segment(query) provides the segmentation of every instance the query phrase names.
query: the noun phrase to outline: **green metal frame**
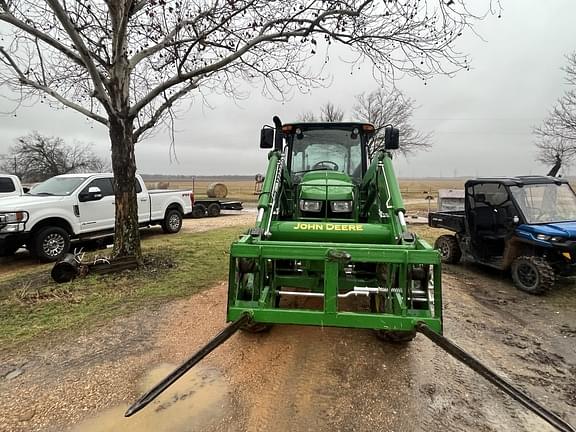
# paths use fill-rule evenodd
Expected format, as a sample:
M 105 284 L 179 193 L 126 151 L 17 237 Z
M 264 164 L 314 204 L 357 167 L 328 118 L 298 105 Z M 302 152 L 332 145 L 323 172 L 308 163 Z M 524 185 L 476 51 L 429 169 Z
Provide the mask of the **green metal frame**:
M 303 219 L 298 210 L 298 195 L 301 188 L 294 185 L 281 153 L 273 150 L 269 155 L 269 164 L 258 205 L 258 217 L 255 229 L 231 245 L 227 319 L 231 322 L 247 311 L 257 323 L 312 325 L 403 331 L 413 331 L 418 322 L 423 322 L 436 332 L 442 334 L 441 264 L 439 254 L 424 241 L 408 234 L 403 219 L 404 208 L 400 191 L 393 169 L 391 155 L 382 150 L 374 156 L 359 185 L 350 184 L 354 189 L 355 202 L 354 217 L 350 220 L 315 218 Z M 287 287 L 322 297 L 322 309 L 291 309 L 278 307 L 278 292 Z M 338 296 L 354 291 L 358 294 L 362 289 L 371 290 L 371 312 L 341 310 Z M 425 284 L 424 290 L 428 298 L 415 305 L 413 288 L 418 283 Z M 431 290 L 427 280 L 413 276 L 415 269 L 430 275 Z M 326 205 L 329 199 L 332 183 L 326 174 Z M 363 266 L 372 270 L 366 272 L 355 270 Z

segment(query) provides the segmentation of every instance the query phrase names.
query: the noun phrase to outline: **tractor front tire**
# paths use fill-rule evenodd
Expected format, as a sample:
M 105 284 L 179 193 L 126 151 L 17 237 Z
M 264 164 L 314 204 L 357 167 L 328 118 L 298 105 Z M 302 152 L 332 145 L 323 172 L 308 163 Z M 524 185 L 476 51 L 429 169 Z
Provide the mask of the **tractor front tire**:
M 267 324 L 254 322 L 250 322 L 248 323 L 243 325 L 240 329 L 241 330 L 248 333 L 261 333 L 269 331 L 272 327 L 272 325 L 271 324 Z
M 183 216 L 181 212 L 177 209 L 168 209 L 166 213 L 161 225 L 164 233 L 173 234 L 179 232 L 182 226 L 183 220 Z
M 554 270 L 546 260 L 540 257 L 530 256 L 522 256 L 515 259 L 511 267 L 511 273 L 514 284 L 517 288 L 530 294 L 539 295 L 545 294 L 553 288 L 556 279 Z
M 375 331 L 377 337 L 381 340 L 385 342 L 396 343 L 406 343 L 412 341 L 416 336 L 416 330 L 406 331 L 399 331 L 379 330 Z
M 440 252 L 441 258 L 441 262 L 449 264 L 455 264 L 459 262 L 462 254 L 458 241 L 455 236 L 451 235 L 442 235 L 435 240 L 434 248 Z

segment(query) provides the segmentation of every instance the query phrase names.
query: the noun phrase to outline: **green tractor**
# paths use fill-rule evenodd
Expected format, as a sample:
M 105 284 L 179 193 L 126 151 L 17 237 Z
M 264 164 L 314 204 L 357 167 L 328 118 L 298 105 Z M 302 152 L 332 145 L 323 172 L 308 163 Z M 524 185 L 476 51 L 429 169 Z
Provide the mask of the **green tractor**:
M 442 333 L 442 308 L 439 254 L 425 242 L 407 230 L 404 215 L 405 211 L 389 150 L 398 149 L 399 131 L 391 127 L 385 129 L 385 144 L 371 155 L 369 145 L 375 133 L 374 125 L 362 123 L 293 123 L 284 125 L 275 117 L 275 127 L 264 127 L 261 132 L 260 148 L 270 149 L 268 168 L 259 201 L 256 226 L 231 245 L 227 319 L 232 322 L 246 312 L 252 318 L 243 328 L 250 331 L 261 331 L 273 324 L 292 324 L 375 329 L 381 337 L 394 341 L 406 341 L 415 338 L 417 322 L 422 322 L 438 333 Z M 299 302 L 295 299 L 316 298 L 316 300 Z
M 391 151 L 399 147 L 399 131 L 390 126 L 385 129 L 384 145 L 371 154 L 370 149 L 375 130 L 374 125 L 362 123 L 296 123 L 282 125 L 278 118 L 274 116 L 274 126 L 262 128 L 260 147 L 270 149 L 269 164 L 259 200 L 256 225 L 231 246 L 227 311 L 227 320 L 232 322 L 191 357 L 135 402 L 124 415 L 129 417 L 145 407 L 201 360 L 240 329 L 255 332 L 266 330 L 273 324 L 290 324 L 374 329 L 381 338 L 395 342 L 412 341 L 417 331 L 562 432 L 572 432 L 576 430 L 559 416 L 545 408 L 442 335 L 441 261 L 439 252 L 407 230 L 403 204 L 397 180 L 393 172 Z

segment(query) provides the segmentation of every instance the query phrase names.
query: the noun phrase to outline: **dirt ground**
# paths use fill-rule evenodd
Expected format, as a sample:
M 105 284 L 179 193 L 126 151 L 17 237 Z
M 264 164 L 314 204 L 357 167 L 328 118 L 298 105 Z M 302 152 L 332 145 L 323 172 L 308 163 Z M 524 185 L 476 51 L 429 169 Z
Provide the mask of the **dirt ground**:
M 148 309 L 69 336 L 44 339 L 17 351 L 0 353 L 0 431 L 68 431 L 177 432 L 200 431 L 481 431 L 553 431 L 553 429 L 439 349 L 421 335 L 406 346 L 389 345 L 377 340 L 370 331 L 288 326 L 276 326 L 269 333 L 255 335 L 238 333 L 151 405 L 128 420 L 121 416 L 129 404 L 224 327 L 226 288 L 224 283 L 196 295 L 154 310 Z M 576 425 L 576 291 L 572 284 L 564 284 L 545 298 L 530 296 L 516 290 L 507 277 L 475 266 L 448 266 L 444 271 L 445 334 L 569 421 Z M 231 223 L 232 219 L 218 218 L 223 223 Z

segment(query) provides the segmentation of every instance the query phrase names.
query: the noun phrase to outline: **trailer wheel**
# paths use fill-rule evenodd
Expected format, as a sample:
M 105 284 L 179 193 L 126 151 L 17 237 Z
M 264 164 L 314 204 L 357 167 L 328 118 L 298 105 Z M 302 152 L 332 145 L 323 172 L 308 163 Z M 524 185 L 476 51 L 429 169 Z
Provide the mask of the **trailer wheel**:
M 207 209 L 207 213 L 209 217 L 216 217 L 220 215 L 221 208 L 219 204 L 217 203 L 211 203 L 208 207 Z
M 441 259 L 442 263 L 455 264 L 460 261 L 462 253 L 460 247 L 456 238 L 452 235 L 442 235 L 435 240 L 434 248 L 440 251 Z
M 183 218 L 182 213 L 177 209 L 168 209 L 162 222 L 162 228 L 164 233 L 171 234 L 179 232 L 182 226 Z
M 191 214 L 193 218 L 198 218 L 205 217 L 207 212 L 206 206 L 203 204 L 198 203 L 193 206 L 192 212 Z
M 68 252 L 70 245 L 70 238 L 68 232 L 64 229 L 56 226 L 43 228 L 36 233 L 32 241 L 32 248 L 31 252 L 41 260 L 50 262 L 59 260 L 61 258 Z
M 539 257 L 529 256 L 522 256 L 515 259 L 512 264 L 511 271 L 513 281 L 516 287 L 525 292 L 536 295 L 541 295 L 550 291 L 553 287 L 555 283 L 555 274 L 553 269 L 545 259 Z

